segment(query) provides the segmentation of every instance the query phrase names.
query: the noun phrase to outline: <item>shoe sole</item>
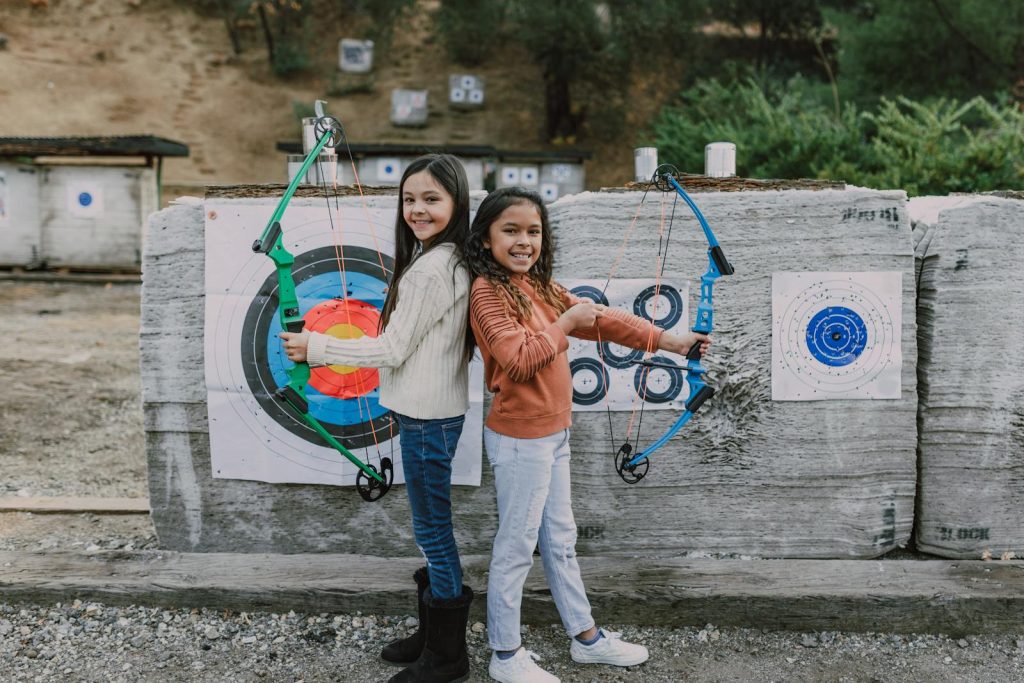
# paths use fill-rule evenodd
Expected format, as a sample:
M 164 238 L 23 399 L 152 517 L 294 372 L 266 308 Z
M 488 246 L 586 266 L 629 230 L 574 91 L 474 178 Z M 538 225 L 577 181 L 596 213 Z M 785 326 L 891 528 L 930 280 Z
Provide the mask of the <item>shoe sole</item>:
M 602 664 L 623 667 L 635 666 L 645 662 L 649 659 L 649 653 L 640 659 L 614 662 L 597 659 L 590 660 L 588 659 L 579 659 L 572 653 L 570 653 L 574 662 L 582 664 Z

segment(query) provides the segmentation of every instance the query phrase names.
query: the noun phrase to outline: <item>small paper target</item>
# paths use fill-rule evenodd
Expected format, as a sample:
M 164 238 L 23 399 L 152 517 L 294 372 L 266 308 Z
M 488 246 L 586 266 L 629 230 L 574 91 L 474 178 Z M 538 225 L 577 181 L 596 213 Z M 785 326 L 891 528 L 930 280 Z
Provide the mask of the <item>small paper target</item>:
M 572 172 L 571 166 L 566 164 L 553 164 L 549 166 L 551 178 L 558 183 L 562 183 L 566 182 L 571 178 Z
M 466 101 L 466 91 L 461 88 L 450 89 L 450 94 L 449 96 L 450 102 L 456 103 L 460 103 Z
M 307 310 L 303 322 L 310 329 L 341 338 L 354 338 L 366 335 L 376 336 L 379 317 L 392 264 L 390 257 L 383 257 L 388 273 L 381 272 L 380 255 L 370 249 L 349 246 L 341 254 L 333 247 L 320 247 L 296 256 L 293 272 L 300 309 Z M 395 432 L 390 413 L 377 402 L 379 378 L 377 369 L 330 366 L 314 369 L 306 389 L 310 414 L 348 448 L 365 448 L 388 439 Z M 267 277 L 247 310 L 243 327 L 241 354 L 250 391 L 267 415 L 290 432 L 312 443 L 325 445 L 321 438 L 280 403 L 273 393 L 288 382 L 287 371 L 293 364 L 286 358 L 278 333 L 282 330 L 278 316 L 277 277 L 275 273 Z M 336 298 L 344 289 L 345 299 Z
M 477 88 L 473 88 L 468 91 L 468 102 L 475 104 L 482 104 L 484 100 L 484 93 L 483 89 Z
M 590 285 L 580 285 L 572 288 L 570 291 L 575 297 L 582 299 L 588 299 L 593 302 L 607 306 L 609 302 L 605 294 L 600 288 Z
M 553 183 L 542 183 L 540 189 L 540 193 L 543 199 L 548 202 L 555 201 L 559 195 L 559 189 L 557 184 Z
M 461 77 L 461 88 L 465 90 L 469 90 L 475 88 L 477 84 L 477 80 L 474 76 L 470 75 L 465 75 Z
M 425 108 L 427 105 L 427 95 L 426 91 L 410 91 L 410 106 L 417 109 Z
M 399 182 L 401 177 L 402 170 L 400 160 L 393 158 L 383 158 L 376 160 L 377 170 L 377 178 L 379 181 L 392 182 Z
M 634 389 L 640 398 L 651 403 L 666 403 L 677 399 L 686 385 L 683 368 L 678 366 L 673 360 L 662 356 L 652 356 L 649 360 L 672 366 L 673 368 L 638 366 L 634 375 Z
M 651 322 L 663 329 L 673 328 L 682 318 L 684 307 L 682 296 L 676 288 L 670 285 L 662 283 L 658 285 L 653 285 L 644 289 L 635 299 L 633 309 L 634 314 Z
M 520 180 L 523 185 L 527 185 L 529 186 L 536 185 L 538 181 L 538 168 L 531 166 L 521 167 L 520 174 Z
M 99 184 L 90 182 L 75 182 L 68 185 L 68 201 L 69 213 L 76 217 L 96 217 L 103 213 L 103 198 L 102 189 Z
M 518 167 L 510 166 L 503 166 L 501 173 L 501 181 L 503 185 L 518 185 L 520 181 L 520 170 Z
M 773 273 L 773 319 L 772 400 L 812 400 L 832 398 L 901 398 L 901 273 L 867 272 L 860 273 Z
M 604 399 L 607 393 L 609 382 L 608 371 L 601 362 L 593 358 L 575 358 L 570 364 L 570 369 L 573 387 L 573 402 L 580 405 L 595 405 Z

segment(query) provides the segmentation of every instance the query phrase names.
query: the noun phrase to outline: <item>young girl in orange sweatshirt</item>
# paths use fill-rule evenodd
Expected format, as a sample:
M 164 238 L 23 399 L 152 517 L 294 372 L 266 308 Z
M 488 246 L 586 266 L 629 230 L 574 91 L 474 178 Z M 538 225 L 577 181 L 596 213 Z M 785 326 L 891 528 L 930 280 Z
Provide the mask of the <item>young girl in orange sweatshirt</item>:
M 647 648 L 622 641 L 617 634 L 596 628 L 575 555 L 576 527 L 571 506 L 569 432 L 571 424 L 572 385 L 567 356 L 568 335 L 594 340 L 597 336 L 626 346 L 685 354 L 699 339 L 705 352 L 711 340 L 698 332 L 679 335 L 664 332 L 640 317 L 577 298 L 552 280 L 553 250 L 546 208 L 538 194 L 521 188 L 502 188 L 490 194 L 480 206 L 471 227 L 466 250 L 467 261 L 475 277 L 470 294 L 470 323 L 485 363 L 485 380 L 494 398 L 485 425 L 485 447 L 495 478 L 499 526 L 493 545 L 487 592 L 488 635 L 493 652 L 488 670 L 493 679 L 506 683 L 558 681 L 534 662 L 538 657 L 520 646 L 520 610 L 523 586 L 538 542 L 547 580 L 571 644 L 569 653 L 576 662 L 632 666 L 647 660 Z

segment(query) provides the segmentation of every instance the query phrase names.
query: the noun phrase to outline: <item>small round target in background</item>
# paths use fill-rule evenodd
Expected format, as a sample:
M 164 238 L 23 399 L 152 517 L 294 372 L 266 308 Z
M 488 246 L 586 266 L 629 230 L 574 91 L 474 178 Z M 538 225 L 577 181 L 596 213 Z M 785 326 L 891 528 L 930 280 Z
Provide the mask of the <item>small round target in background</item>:
M 388 280 L 394 260 L 364 247 L 346 246 L 342 251 L 332 246 L 316 248 L 296 256 L 292 272 L 306 328 L 342 339 L 376 336 Z M 306 390 L 310 414 L 347 448 L 364 448 L 391 438 L 395 432 L 389 411 L 379 405 L 379 377 L 377 369 L 340 366 L 313 368 Z M 253 395 L 266 414 L 290 432 L 312 443 L 325 445 L 320 437 L 274 397 L 274 391 L 288 383 L 287 371 L 293 365 L 283 352 L 277 293 L 277 272 L 267 276 L 247 310 L 243 326 L 241 352 L 246 380 Z
M 900 287 L 899 273 L 786 273 L 773 276 L 773 397 L 777 400 L 805 400 L 817 397 L 898 397 L 900 358 Z
M 666 403 L 679 398 L 682 391 L 686 384 L 684 377 L 684 369 L 667 357 L 659 356 L 652 356 L 649 360 L 663 364 L 659 367 L 637 366 L 634 376 L 634 388 L 638 397 L 652 403 Z
M 595 358 L 587 357 L 577 358 L 570 362 L 570 370 L 573 387 L 573 403 L 587 406 L 596 404 L 603 400 L 607 394 L 609 383 L 608 371 L 602 363 Z
M 675 326 L 681 320 L 684 309 L 684 303 L 680 292 L 673 286 L 663 283 L 659 285 L 651 285 L 640 292 L 634 301 L 633 310 L 634 314 L 651 322 L 663 329 L 669 329 Z

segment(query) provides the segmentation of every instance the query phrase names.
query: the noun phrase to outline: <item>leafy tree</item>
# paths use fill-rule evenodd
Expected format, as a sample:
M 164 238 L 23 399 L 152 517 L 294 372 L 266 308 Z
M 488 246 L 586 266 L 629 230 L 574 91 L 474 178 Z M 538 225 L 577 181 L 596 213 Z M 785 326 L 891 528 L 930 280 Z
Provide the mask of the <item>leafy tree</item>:
M 606 2 L 591 0 L 507 0 L 507 26 L 510 36 L 524 45 L 542 70 L 546 116 L 545 132 L 549 139 L 571 141 L 580 132 L 588 115 L 588 105 L 613 108 L 632 67 L 638 63 L 644 68 L 656 69 L 664 67 L 662 57 L 679 51 L 696 20 L 703 16 L 704 0 L 610 0 Z
M 984 0 L 877 0 L 873 2 L 861 2 L 826 12 L 829 21 L 838 26 L 841 45 L 839 56 L 839 83 L 843 97 L 863 103 L 873 102 L 882 97 L 894 98 L 900 95 L 915 98 L 940 95 L 961 97 L 1009 90 L 1016 85 L 1024 85 L 1024 0 L 1006 0 L 999 2 Z
M 749 74 L 735 81 L 705 80 L 684 92 L 678 102 L 664 108 L 650 131 L 662 159 L 670 161 L 686 172 L 702 172 L 704 144 L 723 139 L 736 143 L 738 175 L 759 178 L 818 178 L 844 180 L 855 185 L 904 189 L 911 195 L 1024 188 L 1024 110 L 1010 102 L 992 102 L 977 96 L 965 102 L 946 99 L 923 102 L 904 98 L 882 99 L 875 110 L 860 112 L 849 102 L 838 117 L 799 76 L 785 82 L 762 81 Z
M 761 67 L 780 58 L 780 45 L 783 40 L 802 40 L 810 42 L 813 35 L 822 29 L 823 19 L 818 0 L 722 0 L 711 4 L 711 13 L 714 18 L 725 21 L 745 33 L 748 26 L 756 27 L 757 44 L 756 64 Z

